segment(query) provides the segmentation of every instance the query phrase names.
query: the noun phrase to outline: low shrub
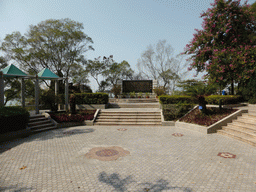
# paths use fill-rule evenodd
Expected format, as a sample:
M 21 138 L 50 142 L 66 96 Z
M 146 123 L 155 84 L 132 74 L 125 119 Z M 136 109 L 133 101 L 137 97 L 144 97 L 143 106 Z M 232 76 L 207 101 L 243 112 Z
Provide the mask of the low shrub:
M 250 104 L 256 104 L 256 98 L 252 98 L 248 101 L 249 103 Z
M 162 104 L 192 104 L 196 103 L 195 98 L 191 96 L 173 96 L 163 95 L 159 97 L 159 102 Z
M 206 96 L 205 99 L 208 104 L 218 105 L 219 103 L 220 98 L 222 100 L 222 104 L 224 105 L 231 104 L 236 104 L 241 102 L 242 101 L 242 97 L 237 95 L 213 95 L 209 96 Z
M 78 111 L 77 114 L 63 113 L 49 113 L 52 119 L 53 119 L 57 122 L 59 123 L 68 122 L 81 122 L 85 120 L 92 120 L 94 117 L 94 112 L 95 114 L 96 110 L 91 110 L 87 111 L 81 110 L 82 111 Z
M 153 89 L 154 93 L 158 96 L 166 94 L 165 93 L 165 89 L 161 87 L 156 87 L 158 88 Z
M 0 107 L 0 134 L 15 131 L 26 129 L 26 127 L 29 121 L 29 112 L 25 109 L 24 108 L 15 106 L 10 106 L 12 107 Z
M 76 104 L 107 104 L 109 99 L 108 94 L 104 93 L 75 93 L 74 95 L 76 99 Z
M 163 109 L 163 113 L 164 119 L 165 121 L 169 121 L 176 120 L 184 116 L 187 112 L 191 110 L 194 106 L 193 104 L 169 104 Z

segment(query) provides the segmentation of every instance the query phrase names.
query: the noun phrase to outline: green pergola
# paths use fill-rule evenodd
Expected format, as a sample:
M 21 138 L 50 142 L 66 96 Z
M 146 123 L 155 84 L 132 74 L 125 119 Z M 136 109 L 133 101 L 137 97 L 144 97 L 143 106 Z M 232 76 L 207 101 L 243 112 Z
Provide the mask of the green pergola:
M 21 78 L 21 93 L 22 103 L 22 107 L 25 107 L 25 94 L 24 96 L 25 90 L 25 84 L 24 79 L 35 79 L 35 102 L 36 114 L 39 114 L 39 81 L 40 79 L 51 80 L 55 80 L 55 95 L 57 95 L 58 91 L 58 80 L 61 80 L 65 78 L 61 78 L 55 74 L 47 68 L 44 69 L 35 76 L 28 75 L 19 69 L 15 66 L 11 64 L 5 68 L 1 71 L 0 72 L 0 106 L 4 106 L 4 82 L 3 77 L 14 78 L 12 77 Z M 66 78 L 65 81 L 65 108 L 67 111 L 68 107 L 68 78 Z

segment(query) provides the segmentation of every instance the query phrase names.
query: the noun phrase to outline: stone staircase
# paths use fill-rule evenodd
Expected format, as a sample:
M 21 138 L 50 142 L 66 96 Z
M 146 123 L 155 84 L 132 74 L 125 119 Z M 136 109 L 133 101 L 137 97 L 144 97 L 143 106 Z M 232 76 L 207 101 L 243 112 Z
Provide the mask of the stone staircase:
M 51 118 L 47 118 L 43 115 L 34 115 L 30 116 L 30 117 L 28 125 L 28 128 L 30 128 L 31 132 L 38 132 L 47 130 L 56 128 L 57 126 L 49 119 Z
M 146 111 L 120 111 L 115 111 L 101 110 L 98 115 L 96 120 L 93 125 L 98 125 L 111 126 L 116 125 L 135 126 L 161 126 L 161 112 L 152 110 Z
M 256 116 L 252 115 L 244 114 L 241 116 L 240 116 L 235 120 L 231 123 L 228 123 L 228 125 L 223 127 L 222 126 L 222 130 L 218 130 L 217 133 L 223 135 L 231 137 L 239 140 L 245 142 L 254 146 L 256 146 Z
M 159 103 L 109 103 L 108 109 L 109 108 L 159 108 Z

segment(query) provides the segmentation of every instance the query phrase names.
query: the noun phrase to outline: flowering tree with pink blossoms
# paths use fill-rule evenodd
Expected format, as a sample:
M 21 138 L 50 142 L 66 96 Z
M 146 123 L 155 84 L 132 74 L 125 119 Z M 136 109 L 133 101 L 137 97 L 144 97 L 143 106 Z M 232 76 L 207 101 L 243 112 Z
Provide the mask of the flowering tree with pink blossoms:
M 256 69 L 255 61 L 256 53 L 256 47 L 253 38 L 255 30 L 255 20 L 253 16 L 253 12 L 247 8 L 251 6 L 245 2 L 244 5 L 240 5 L 240 0 L 235 1 L 229 0 L 215 0 L 210 9 L 200 15 L 203 19 L 202 30 L 195 29 L 196 31 L 194 37 L 190 43 L 186 45 L 185 52 L 182 54 L 191 54 L 191 58 L 187 59 L 192 61 L 188 70 L 196 69 L 197 72 L 207 71 L 206 77 L 212 82 L 216 82 L 223 85 L 231 84 L 232 94 L 234 93 L 233 83 L 237 83 L 249 79 Z

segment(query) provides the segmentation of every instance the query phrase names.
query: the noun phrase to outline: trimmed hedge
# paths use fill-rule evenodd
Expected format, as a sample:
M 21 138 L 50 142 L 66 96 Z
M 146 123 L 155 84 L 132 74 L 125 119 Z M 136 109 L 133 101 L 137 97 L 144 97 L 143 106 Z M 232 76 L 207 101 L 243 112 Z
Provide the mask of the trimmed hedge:
M 174 96 L 162 95 L 157 98 L 159 98 L 159 102 L 162 104 L 179 104 L 177 103 L 184 104 L 192 104 L 196 103 L 196 101 L 194 97 L 190 96 Z
M 74 94 L 75 96 L 76 104 L 108 104 L 109 99 L 108 94 L 104 93 L 76 93 Z
M 108 94 L 104 93 L 75 93 L 72 95 L 75 95 L 75 100 L 76 104 L 108 104 L 109 100 Z M 65 95 L 63 94 L 60 95 L 61 99 L 61 104 L 65 104 Z M 70 96 L 71 94 L 69 94 L 69 99 L 70 101 Z
M 10 107 L 0 107 L 0 134 L 2 134 L 10 132 L 17 131 L 25 129 L 29 121 L 29 116 L 30 116 L 29 112 L 21 107 L 12 106 Z
M 241 102 L 242 101 L 242 97 L 241 96 L 233 95 L 212 95 L 210 96 L 206 96 L 205 99 L 208 105 L 209 104 L 217 105 L 219 104 L 219 100 L 222 99 L 222 105 L 232 104 L 236 104 Z
M 241 102 L 242 101 L 242 97 L 237 95 L 212 95 L 210 96 L 205 96 L 205 99 L 208 105 L 209 104 L 217 105 L 219 104 L 219 100 L 222 99 L 222 103 L 223 105 L 230 104 L 236 104 Z M 173 96 L 163 95 L 158 97 L 161 104 L 193 104 L 198 103 L 197 99 L 195 97 L 189 96 Z

